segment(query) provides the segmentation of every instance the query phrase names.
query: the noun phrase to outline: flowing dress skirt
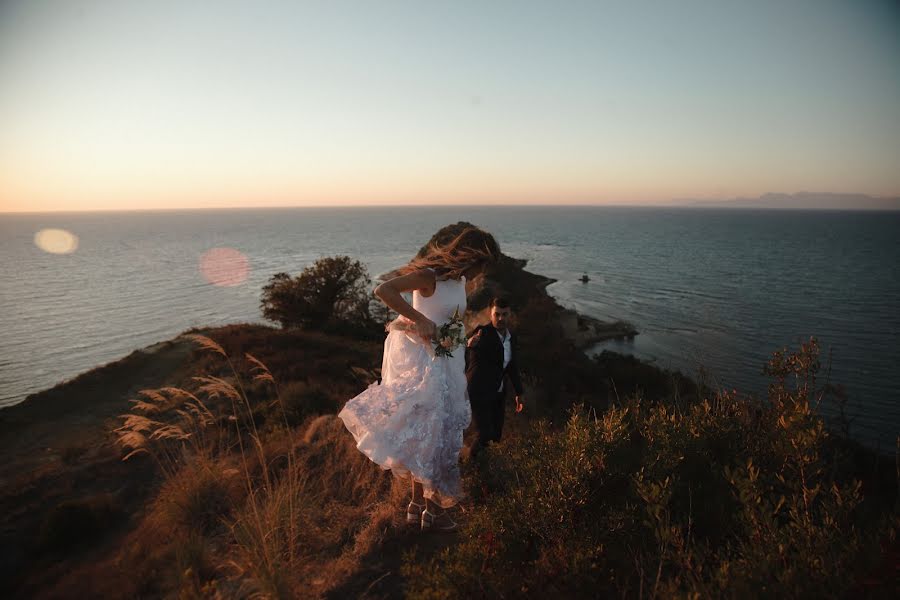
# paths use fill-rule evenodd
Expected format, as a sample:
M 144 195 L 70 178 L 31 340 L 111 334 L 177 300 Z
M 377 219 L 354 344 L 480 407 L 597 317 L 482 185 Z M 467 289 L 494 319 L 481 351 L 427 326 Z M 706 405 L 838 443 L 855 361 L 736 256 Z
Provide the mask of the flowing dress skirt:
M 339 416 L 356 440 L 358 449 L 383 468 L 392 470 L 398 476 L 410 475 L 422 484 L 427 498 L 444 507 L 454 505 L 462 496 L 458 459 L 463 442 L 463 433 L 471 419 L 464 368 L 464 347 L 457 348 L 451 357 L 436 357 L 431 347 L 403 330 L 390 330 L 385 341 L 381 384 L 375 383 L 346 403 Z

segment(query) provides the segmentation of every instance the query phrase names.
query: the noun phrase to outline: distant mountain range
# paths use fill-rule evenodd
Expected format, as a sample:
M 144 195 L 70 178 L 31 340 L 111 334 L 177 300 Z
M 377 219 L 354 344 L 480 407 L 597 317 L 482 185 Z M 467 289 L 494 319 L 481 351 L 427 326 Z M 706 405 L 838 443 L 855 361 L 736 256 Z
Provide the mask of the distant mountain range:
M 682 205 L 700 207 L 745 208 L 786 209 L 858 210 L 900 210 L 900 197 L 878 197 L 861 194 L 799 192 L 794 194 L 776 193 L 767 193 L 755 198 L 749 198 L 741 197 L 732 199 L 716 200 L 700 200 L 684 199 L 677 202 Z

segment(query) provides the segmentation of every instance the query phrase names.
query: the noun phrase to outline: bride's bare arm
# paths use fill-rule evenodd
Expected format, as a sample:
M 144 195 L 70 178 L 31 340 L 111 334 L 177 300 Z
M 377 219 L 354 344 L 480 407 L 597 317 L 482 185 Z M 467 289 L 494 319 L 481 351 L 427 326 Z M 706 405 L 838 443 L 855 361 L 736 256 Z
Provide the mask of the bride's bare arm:
M 391 309 L 415 323 L 416 332 L 426 341 L 433 339 L 437 326 L 429 319 L 410 305 L 402 296 L 401 292 L 410 292 L 415 290 L 426 291 L 431 291 L 435 284 L 434 272 L 427 270 L 419 270 L 411 273 L 393 278 L 378 285 L 374 290 L 374 294 Z

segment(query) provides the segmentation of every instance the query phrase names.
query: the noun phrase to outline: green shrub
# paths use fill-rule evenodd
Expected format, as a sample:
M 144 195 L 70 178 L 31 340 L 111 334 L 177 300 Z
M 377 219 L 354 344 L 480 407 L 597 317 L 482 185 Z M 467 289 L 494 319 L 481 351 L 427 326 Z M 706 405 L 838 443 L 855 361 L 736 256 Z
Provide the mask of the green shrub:
M 809 404 L 814 399 L 818 349 L 814 341 L 793 354 L 777 353 L 767 369 L 774 380 L 768 403 L 723 393 L 683 407 L 664 403 L 652 404 L 635 395 L 599 415 L 579 406 L 560 431 L 541 421 L 526 433 L 487 450 L 488 468 L 468 473 L 468 485 L 477 498 L 457 545 L 447 549 L 436 559 L 418 562 L 411 555 L 403 569 L 412 598 L 661 596 L 708 597 L 844 597 L 879 558 L 878 537 L 893 537 L 900 522 L 885 509 L 874 516 L 863 514 L 861 486 L 842 465 L 847 464 Z
M 342 325 L 364 325 L 371 322 L 369 310 L 371 280 L 365 267 L 357 260 L 353 260 L 348 256 L 323 257 L 303 270 L 299 276 L 293 277 L 286 273 L 276 273 L 262 290 L 261 309 L 265 319 L 278 323 L 284 328 L 300 327 L 312 329 L 341 329 Z

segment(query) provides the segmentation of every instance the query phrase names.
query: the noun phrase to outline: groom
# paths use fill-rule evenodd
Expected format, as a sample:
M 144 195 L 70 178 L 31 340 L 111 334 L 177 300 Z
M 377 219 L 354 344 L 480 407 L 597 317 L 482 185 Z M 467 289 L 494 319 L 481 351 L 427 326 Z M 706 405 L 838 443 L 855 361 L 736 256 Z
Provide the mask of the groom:
M 477 439 L 470 454 L 474 458 L 491 441 L 500 441 L 504 419 L 505 379 L 508 375 L 515 391 L 516 412 L 522 412 L 524 394 L 517 367 L 516 337 L 508 328 L 511 311 L 509 301 L 503 297 L 496 297 L 491 302 L 491 323 L 477 327 L 467 342 L 465 371 L 468 383 L 468 391 L 473 417 L 477 430 Z

